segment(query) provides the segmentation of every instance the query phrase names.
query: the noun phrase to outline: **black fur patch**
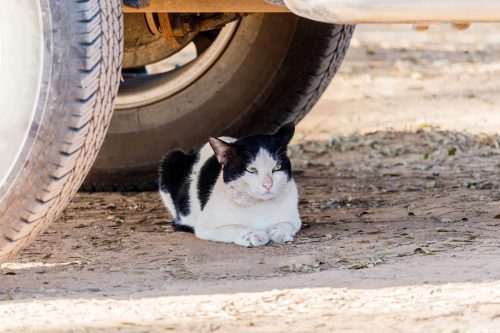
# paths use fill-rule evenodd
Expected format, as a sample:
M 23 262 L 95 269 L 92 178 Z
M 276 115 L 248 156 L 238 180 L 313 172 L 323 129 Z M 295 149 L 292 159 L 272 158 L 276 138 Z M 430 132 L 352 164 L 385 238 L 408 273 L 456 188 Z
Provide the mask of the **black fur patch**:
M 176 231 L 180 231 L 193 233 L 195 232 L 193 227 L 181 224 L 175 221 L 174 221 L 173 225 L 173 229 Z
M 222 169 L 215 156 L 215 155 L 206 160 L 206 161 L 201 169 L 199 174 L 198 185 L 198 195 L 200 202 L 201 210 L 203 210 L 210 197 L 210 195 Z
M 173 151 L 167 155 L 161 163 L 160 174 L 160 190 L 168 193 L 171 195 L 177 214 L 185 216 L 190 213 L 189 195 L 190 177 L 193 167 L 199 158 L 199 154 L 198 152 L 188 155 L 181 151 Z
M 291 163 L 287 155 L 287 148 L 288 140 L 282 138 L 275 135 L 267 135 L 259 134 L 242 138 L 231 144 L 232 146 L 236 148 L 236 154 L 230 158 L 229 162 L 224 166 L 223 179 L 225 183 L 227 183 L 240 177 L 245 173 L 248 166 L 256 157 L 260 149 L 266 150 L 269 154 L 277 159 L 277 163 L 281 164 L 282 168 L 279 172 L 285 172 L 290 180 L 292 176 Z

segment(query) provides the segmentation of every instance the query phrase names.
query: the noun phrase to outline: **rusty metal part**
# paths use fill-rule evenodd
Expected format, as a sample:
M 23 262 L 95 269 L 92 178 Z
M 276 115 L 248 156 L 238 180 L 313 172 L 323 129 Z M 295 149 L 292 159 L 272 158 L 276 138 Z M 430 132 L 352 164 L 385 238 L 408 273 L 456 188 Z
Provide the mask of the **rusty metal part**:
M 197 19 L 190 15 L 171 15 L 172 20 L 171 23 L 171 31 L 174 36 L 180 37 L 186 35 L 190 33 L 197 32 L 198 30 L 196 23 Z
M 184 44 L 188 40 L 187 37 L 191 31 L 188 31 L 184 34 L 174 34 L 174 22 L 175 18 L 172 14 L 162 13 L 158 13 L 159 24 L 160 26 L 160 30 L 162 34 L 168 43 L 173 47 L 178 47 Z
M 209 14 L 202 14 L 198 15 L 188 14 L 169 14 L 171 27 L 171 31 L 174 36 L 181 37 L 193 33 L 219 29 L 232 22 L 238 20 L 244 16 L 244 14 L 236 13 L 213 13 Z M 164 15 L 163 13 L 158 15 Z
M 234 13 L 226 13 L 194 14 L 178 14 L 156 13 L 144 13 L 150 31 L 155 35 L 162 34 L 167 38 L 174 37 L 183 37 L 190 34 L 202 31 L 207 31 L 221 28 L 227 24 L 241 18 L 246 14 Z M 182 40 L 177 40 L 177 42 L 182 43 Z M 132 14 L 124 14 L 128 16 Z
M 124 15 L 124 53 L 122 65 L 123 68 L 133 68 L 140 67 L 160 61 L 176 53 L 192 41 L 196 37 L 197 33 L 189 34 L 183 37 L 174 38 L 171 34 L 169 38 L 165 37 L 161 31 L 159 18 L 151 13 L 145 13 L 134 14 L 128 13 Z
M 147 36 L 151 36 L 153 35 L 150 30 L 146 21 L 146 18 L 144 14 L 123 14 L 124 22 L 124 35 L 126 40 L 133 40 L 131 39 Z M 124 46 L 127 47 L 127 45 Z
M 154 63 L 166 58 L 176 53 L 196 38 L 199 33 L 212 30 L 217 30 L 229 23 L 239 19 L 245 14 L 235 13 L 202 13 L 198 14 L 174 13 L 124 13 L 125 26 L 124 37 L 124 59 L 122 64 L 123 68 L 132 68 L 139 67 Z
M 150 31 L 153 35 L 161 35 L 161 32 L 159 26 L 156 21 L 153 13 L 145 13 L 145 17 L 146 19 L 147 25 Z
M 164 13 L 144 13 L 149 31 L 154 35 L 162 35 L 168 44 L 175 48 L 185 45 L 191 40 L 198 31 L 198 30 L 193 27 L 192 19 L 187 17 L 184 20 L 172 14 Z
M 227 12 L 240 13 L 277 12 L 288 12 L 288 8 L 278 5 L 269 3 L 264 0 L 149 0 L 149 5 L 142 7 L 129 7 L 126 0 L 123 9 L 124 13 L 142 13 L 146 12 L 167 13 L 223 13 Z
M 197 23 L 198 27 L 197 27 L 199 31 L 205 31 L 222 28 L 222 27 L 231 22 L 241 19 L 245 14 L 237 13 L 217 13 L 207 17 L 203 18 Z

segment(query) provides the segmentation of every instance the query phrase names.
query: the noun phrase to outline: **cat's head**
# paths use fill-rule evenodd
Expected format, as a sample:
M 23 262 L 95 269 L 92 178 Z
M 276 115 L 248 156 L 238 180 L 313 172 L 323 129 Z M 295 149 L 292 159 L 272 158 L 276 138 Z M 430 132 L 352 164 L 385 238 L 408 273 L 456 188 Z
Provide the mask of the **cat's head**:
M 291 164 L 287 154 L 287 146 L 296 130 L 292 122 L 284 125 L 272 135 L 259 134 L 241 138 L 232 143 L 228 143 L 217 138 L 210 138 L 209 142 L 219 163 L 222 165 L 223 179 L 227 191 L 235 201 L 242 203 L 249 203 L 260 200 L 269 200 L 279 195 L 283 190 L 285 186 L 292 178 Z

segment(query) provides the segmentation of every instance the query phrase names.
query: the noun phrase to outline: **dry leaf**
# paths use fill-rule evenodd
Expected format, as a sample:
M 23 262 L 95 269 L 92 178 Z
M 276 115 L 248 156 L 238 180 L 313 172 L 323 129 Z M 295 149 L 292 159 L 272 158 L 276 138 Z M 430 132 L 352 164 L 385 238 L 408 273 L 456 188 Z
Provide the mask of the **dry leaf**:
M 425 255 L 431 255 L 432 253 L 432 251 L 431 250 L 427 248 L 422 246 L 423 247 L 419 247 L 414 250 L 414 253 L 421 253 Z

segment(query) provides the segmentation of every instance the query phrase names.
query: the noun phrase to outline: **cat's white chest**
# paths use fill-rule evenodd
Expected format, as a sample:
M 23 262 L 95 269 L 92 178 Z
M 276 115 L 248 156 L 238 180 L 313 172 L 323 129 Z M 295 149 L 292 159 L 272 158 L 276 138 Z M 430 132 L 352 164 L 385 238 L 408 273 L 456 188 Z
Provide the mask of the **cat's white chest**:
M 226 225 L 236 224 L 245 226 L 254 229 L 264 230 L 277 223 L 287 222 L 298 219 L 298 200 L 296 186 L 293 181 L 279 198 L 263 201 L 257 201 L 247 205 L 238 204 L 231 200 L 221 192 L 214 194 L 212 199 L 204 210 L 199 216 L 195 228 L 215 228 Z
M 233 210 L 233 214 L 230 218 L 235 220 L 239 220 L 241 224 L 258 229 L 265 229 L 277 223 L 289 221 L 292 211 L 297 209 L 292 200 L 288 199 L 289 200 L 275 200 L 259 202 L 252 206 L 243 207 L 239 207 Z

